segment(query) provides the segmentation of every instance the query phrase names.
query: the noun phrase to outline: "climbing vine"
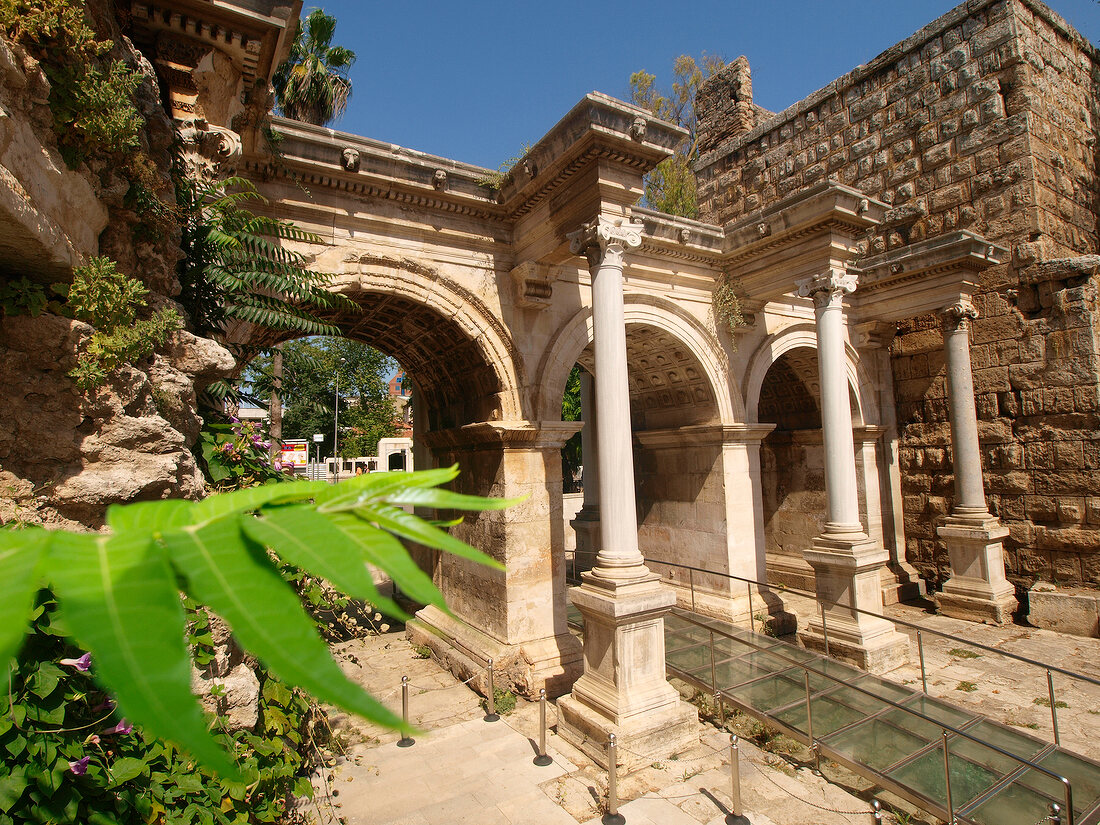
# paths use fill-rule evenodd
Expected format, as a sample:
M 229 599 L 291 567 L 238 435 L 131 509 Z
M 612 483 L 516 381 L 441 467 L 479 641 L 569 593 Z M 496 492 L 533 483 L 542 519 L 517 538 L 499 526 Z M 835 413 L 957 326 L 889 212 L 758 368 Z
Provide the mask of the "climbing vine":
M 743 312 L 744 307 L 743 292 L 739 280 L 724 272 L 717 281 L 712 296 L 712 309 L 716 324 L 719 329 L 724 328 L 730 332 L 735 333 L 747 324 Z

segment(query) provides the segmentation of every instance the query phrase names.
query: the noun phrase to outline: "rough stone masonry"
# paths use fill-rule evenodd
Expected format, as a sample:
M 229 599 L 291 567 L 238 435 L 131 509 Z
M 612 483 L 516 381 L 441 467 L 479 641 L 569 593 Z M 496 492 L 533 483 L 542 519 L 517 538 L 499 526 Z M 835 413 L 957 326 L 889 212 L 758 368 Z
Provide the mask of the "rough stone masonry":
M 1051 9 L 1036 0 L 977 0 L 959 6 L 902 42 L 776 115 L 754 106 L 748 61 L 740 57 L 701 90 L 698 102 L 701 157 L 698 164 L 700 219 L 726 226 L 826 178 L 850 185 L 892 206 L 883 222 L 865 241 L 868 256 L 959 229 L 969 229 L 1012 251 L 1011 261 L 985 272 L 972 339 L 972 362 L 989 507 L 1012 531 L 1005 543 L 1007 572 L 1020 590 L 1037 579 L 1100 584 L 1100 433 L 1098 429 L 1098 230 L 1097 119 L 1100 114 L 1098 51 Z M 953 495 L 942 342 L 937 319 L 929 316 L 902 323 L 891 350 L 899 428 L 907 558 L 931 581 L 943 580 L 947 560 L 937 529 Z

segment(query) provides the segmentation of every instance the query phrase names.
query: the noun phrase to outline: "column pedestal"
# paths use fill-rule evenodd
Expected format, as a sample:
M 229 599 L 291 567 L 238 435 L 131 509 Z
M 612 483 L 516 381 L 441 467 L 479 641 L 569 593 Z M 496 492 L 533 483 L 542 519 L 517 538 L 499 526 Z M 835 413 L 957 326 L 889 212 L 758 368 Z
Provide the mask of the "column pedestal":
M 824 652 L 826 631 L 830 655 L 876 673 L 886 673 L 909 662 L 909 638 L 896 631 L 892 622 L 880 617 L 854 611 L 851 606 L 881 605 L 881 585 L 880 572 L 889 555 L 886 550 L 862 533 L 847 536 L 820 535 L 814 539 L 810 550 L 803 555 L 815 570 L 817 598 L 825 609 L 825 627 L 818 613 L 799 636 L 806 647 Z
M 947 546 L 953 576 L 943 585 L 942 592 L 934 594 L 935 601 L 941 613 L 953 617 L 999 625 L 1011 622 L 1017 603 L 1014 586 L 1004 577 L 1002 541 L 1010 532 L 994 516 L 976 520 L 952 516 L 937 531 Z
M 591 505 L 585 504 L 577 513 L 574 519 L 570 521 L 570 526 L 576 534 L 575 568 L 578 573 L 591 569 L 599 550 L 600 524 L 600 514 L 598 505 Z
M 558 700 L 560 719 L 558 734 L 606 769 L 608 734 L 616 734 L 621 766 L 627 772 L 637 770 L 698 743 L 697 711 L 681 701 L 678 692 L 666 681 L 663 618 L 675 602 L 675 595 L 653 574 L 613 586 L 590 574 L 584 574 L 584 584 L 570 591 L 571 600 L 584 616 L 584 672 L 574 685 L 572 694 Z

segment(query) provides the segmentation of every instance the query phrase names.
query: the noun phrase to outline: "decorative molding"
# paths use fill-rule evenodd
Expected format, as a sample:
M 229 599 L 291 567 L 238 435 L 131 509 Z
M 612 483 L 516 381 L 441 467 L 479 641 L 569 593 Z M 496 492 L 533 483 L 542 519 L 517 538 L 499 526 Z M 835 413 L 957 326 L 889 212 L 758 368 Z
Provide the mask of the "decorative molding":
M 884 349 L 889 347 L 898 332 L 896 323 L 881 321 L 870 321 L 854 326 L 855 340 L 854 344 L 857 349 Z
M 825 273 L 797 281 L 797 294 L 802 297 L 811 297 L 818 308 L 829 306 L 838 306 L 844 295 L 854 293 L 858 285 L 858 276 L 855 272 L 844 270 L 831 270 Z
M 639 142 L 644 141 L 647 129 L 647 123 L 644 117 L 638 116 L 634 118 L 630 130 L 630 135 L 632 139 Z
M 185 176 L 197 180 L 214 180 L 232 173 L 242 154 L 242 144 L 240 136 L 230 129 L 211 125 L 201 118 L 177 121 L 176 131 L 180 144 L 180 155 Z
M 341 157 L 341 165 L 345 171 L 353 172 L 358 172 L 361 164 L 361 160 L 359 151 L 351 147 L 346 147 L 342 150 Z
M 441 191 L 445 189 L 447 184 L 447 172 L 442 169 L 437 169 L 433 171 L 432 183 L 434 188 Z
M 552 284 L 549 265 L 535 261 L 525 261 L 511 270 L 511 276 L 515 290 L 514 299 L 516 305 L 525 308 L 543 309 L 551 305 L 552 299 Z

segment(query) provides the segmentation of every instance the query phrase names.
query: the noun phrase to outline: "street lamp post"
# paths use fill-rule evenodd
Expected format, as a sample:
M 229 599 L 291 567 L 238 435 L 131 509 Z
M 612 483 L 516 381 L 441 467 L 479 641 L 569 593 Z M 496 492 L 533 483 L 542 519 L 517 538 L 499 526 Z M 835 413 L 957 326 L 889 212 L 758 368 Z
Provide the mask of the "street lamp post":
M 346 359 L 340 357 L 335 373 L 335 388 L 336 386 L 335 401 L 334 436 L 334 479 L 335 483 L 339 483 L 340 467 L 340 460 L 338 450 L 338 431 L 339 409 L 339 365 L 345 363 Z

